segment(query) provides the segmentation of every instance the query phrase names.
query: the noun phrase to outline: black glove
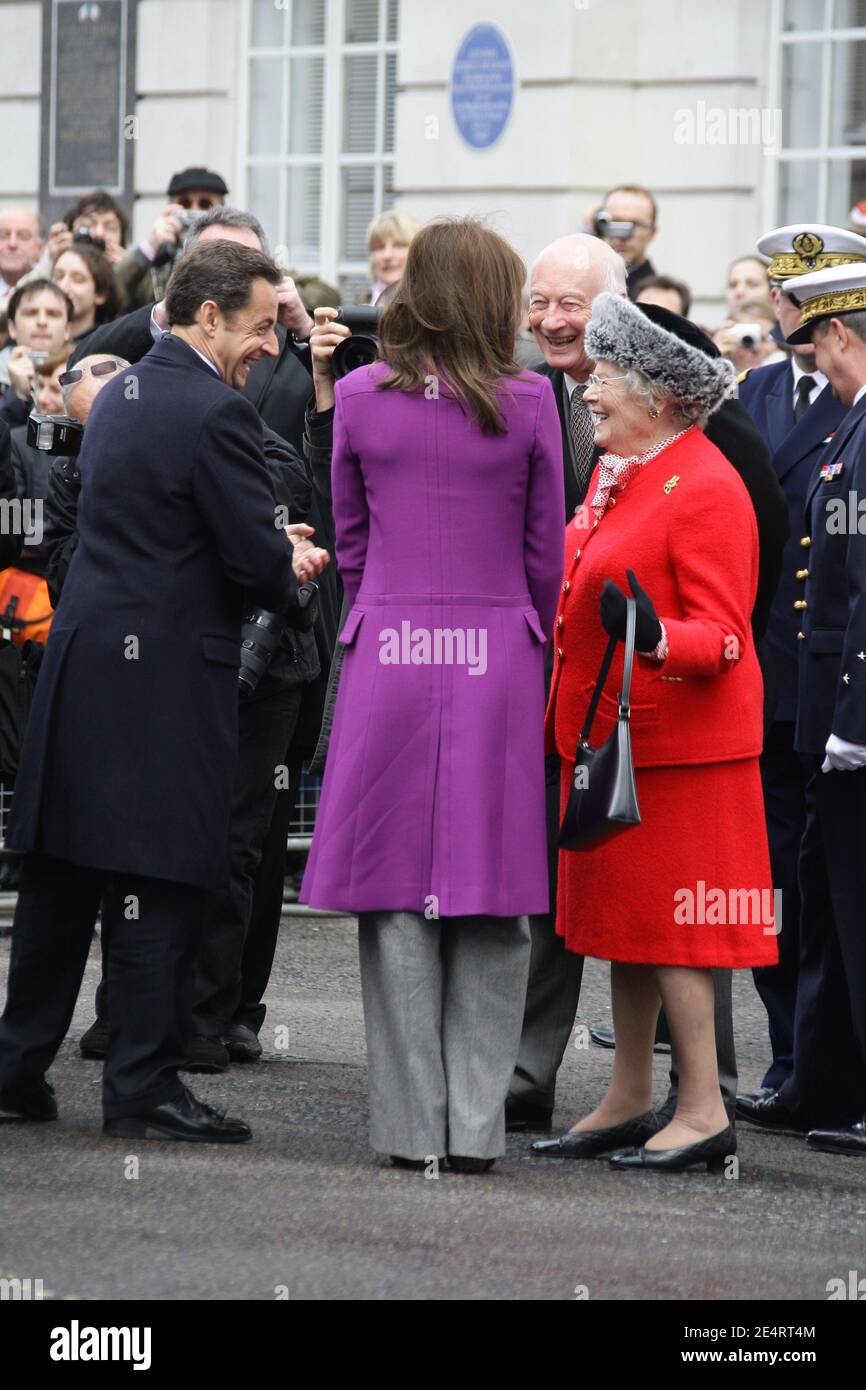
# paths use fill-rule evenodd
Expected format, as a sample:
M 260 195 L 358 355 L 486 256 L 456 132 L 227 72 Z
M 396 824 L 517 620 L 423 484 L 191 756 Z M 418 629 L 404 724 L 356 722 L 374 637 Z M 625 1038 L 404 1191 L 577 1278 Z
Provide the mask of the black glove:
M 655 649 L 661 639 L 662 630 L 651 599 L 637 581 L 633 571 L 628 569 L 626 573 L 632 593 L 636 601 L 635 651 L 646 653 Z M 624 642 L 626 635 L 627 597 L 613 580 L 607 580 L 604 585 L 600 601 L 600 613 L 603 626 L 609 635 Z

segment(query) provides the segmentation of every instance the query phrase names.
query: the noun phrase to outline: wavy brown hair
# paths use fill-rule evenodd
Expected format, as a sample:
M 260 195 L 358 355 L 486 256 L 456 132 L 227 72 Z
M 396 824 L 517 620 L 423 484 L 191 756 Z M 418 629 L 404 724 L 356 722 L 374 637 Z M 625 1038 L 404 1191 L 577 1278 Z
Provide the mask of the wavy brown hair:
M 513 356 L 522 312 L 522 291 L 527 272 L 521 258 L 506 241 L 475 218 L 438 220 L 422 228 L 411 243 L 403 276 L 379 323 L 381 356 L 392 370 L 378 387 L 413 392 L 424 389 L 431 375 L 439 379 L 477 419 L 483 433 L 502 433 L 505 427 L 497 398 L 503 379 L 521 372 Z

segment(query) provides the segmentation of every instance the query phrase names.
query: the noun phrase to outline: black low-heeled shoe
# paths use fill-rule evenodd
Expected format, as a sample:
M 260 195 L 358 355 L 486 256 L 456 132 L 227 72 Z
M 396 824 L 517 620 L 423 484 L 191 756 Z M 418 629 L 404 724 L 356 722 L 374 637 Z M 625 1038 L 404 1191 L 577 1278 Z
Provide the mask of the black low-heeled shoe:
M 494 1166 L 495 1158 L 485 1158 L 448 1154 L 448 1165 L 453 1171 L 468 1174 L 481 1174 L 490 1171 Z
M 702 1141 L 689 1145 L 660 1150 L 648 1150 L 645 1146 L 611 1154 L 608 1161 L 613 1167 L 620 1168 L 672 1172 L 680 1172 L 692 1167 L 705 1164 L 708 1171 L 714 1173 L 723 1172 L 727 1158 L 736 1154 L 737 1145 L 735 1129 L 730 1124 L 726 1129 Z
M 544 1156 L 580 1159 L 593 1159 L 631 1144 L 640 1145 L 657 1132 L 660 1127 L 655 1111 L 650 1111 L 617 1125 L 597 1130 L 571 1131 L 555 1139 L 534 1141 L 530 1148 L 533 1153 Z
M 429 1167 L 433 1159 L 413 1159 L 393 1154 L 389 1156 L 392 1166 L 406 1170 L 417 1171 L 426 1171 Z M 436 1162 L 441 1169 L 444 1165 L 445 1161 L 444 1157 L 437 1157 Z

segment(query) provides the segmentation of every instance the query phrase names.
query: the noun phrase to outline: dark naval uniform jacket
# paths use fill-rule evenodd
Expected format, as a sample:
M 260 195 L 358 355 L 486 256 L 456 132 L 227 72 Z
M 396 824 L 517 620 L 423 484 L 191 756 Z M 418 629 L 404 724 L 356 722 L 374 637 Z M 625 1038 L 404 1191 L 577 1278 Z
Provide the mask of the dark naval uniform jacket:
M 265 608 L 283 612 L 296 594 L 291 545 L 275 524 L 275 497 L 263 456 L 261 422 L 252 404 L 229 386 L 181 339 L 167 334 L 136 364 L 106 384 L 93 405 L 79 462 L 82 490 L 78 514 L 79 542 L 71 562 L 37 682 L 6 839 L 7 848 L 40 852 L 103 871 L 144 875 L 202 887 L 220 886 L 228 877 L 230 805 L 237 753 L 238 673 L 244 594 Z
M 830 732 L 854 744 L 866 745 L 866 505 L 858 512 L 860 498 L 866 503 L 866 395 L 862 395 L 821 455 L 820 467 L 813 476 L 806 500 L 806 529 L 799 542 L 802 567 L 808 571 L 804 581 L 800 649 L 800 701 L 795 742 L 799 752 L 822 757 Z
M 800 628 L 800 610 L 793 606 L 803 599 L 804 557 L 800 543 L 806 494 L 812 477 L 825 452 L 825 442 L 836 430 L 847 412 L 827 384 L 798 422 L 794 420 L 793 400 L 794 388 L 792 367 L 788 361 L 751 370 L 739 386 L 739 397 L 770 448 L 773 466 L 787 500 L 790 524 L 789 535 L 782 554 L 781 574 L 769 615 L 766 638 L 774 663 L 777 686 L 776 720 L 796 720 L 798 675 L 798 632 Z

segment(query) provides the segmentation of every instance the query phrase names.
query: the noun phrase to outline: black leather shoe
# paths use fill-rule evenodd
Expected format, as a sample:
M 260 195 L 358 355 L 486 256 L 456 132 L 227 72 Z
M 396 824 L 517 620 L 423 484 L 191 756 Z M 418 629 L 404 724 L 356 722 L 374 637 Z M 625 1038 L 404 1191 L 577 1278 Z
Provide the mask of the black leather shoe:
M 108 1041 L 108 1025 L 107 1021 L 97 1018 L 91 1026 L 82 1036 L 79 1042 L 79 1052 L 84 1059 L 101 1060 L 106 1056 Z
M 807 1132 L 807 1126 L 796 1118 L 780 1099 L 778 1092 L 774 1091 L 766 1095 L 756 1094 L 738 1094 L 736 1102 L 736 1117 L 757 1127 L 776 1132 L 797 1135 L 801 1135 Z
M 185 1072 L 209 1074 L 222 1073 L 229 1067 L 230 1058 L 227 1049 L 218 1037 L 204 1036 L 199 1035 L 190 1038 L 187 1048 L 187 1057 L 179 1069 Z
M 507 1132 L 536 1132 L 549 1133 L 552 1127 L 553 1109 L 529 1102 L 508 1100 L 505 1107 L 505 1127 Z
M 53 1121 L 58 1118 L 58 1110 L 53 1087 L 44 1080 L 14 1086 L 10 1086 L 0 1092 L 0 1113 L 18 1118 L 36 1122 Z
M 463 1156 L 448 1154 L 448 1165 L 454 1171 L 466 1174 L 479 1174 L 487 1172 L 494 1167 L 495 1158 L 482 1158 L 470 1156 Z
M 255 1032 L 245 1024 L 235 1023 L 229 1026 L 224 1036 L 223 1041 L 229 1057 L 232 1062 L 241 1063 L 251 1063 L 259 1060 L 262 1055 L 262 1046 Z
M 693 1144 L 670 1149 L 652 1150 L 643 1147 L 610 1154 L 608 1161 L 613 1167 L 621 1168 L 673 1172 L 679 1172 L 705 1163 L 708 1171 L 715 1173 L 723 1172 L 727 1157 L 736 1154 L 737 1144 L 735 1130 L 730 1124 L 726 1129 L 707 1139 Z
M 656 1112 L 650 1111 L 615 1126 L 594 1130 L 569 1132 L 555 1139 L 535 1141 L 531 1147 L 533 1153 L 544 1156 L 592 1159 L 632 1144 L 642 1144 L 660 1129 Z
M 612 1050 L 615 1049 L 615 1034 L 612 1029 L 598 1028 L 590 1025 L 589 1031 L 592 1042 L 596 1045 L 603 1048 Z
M 249 1126 L 243 1121 L 227 1117 L 225 1111 L 200 1102 L 186 1087 L 180 1097 L 137 1115 L 106 1120 L 103 1127 L 103 1137 L 111 1138 L 157 1139 L 215 1143 L 239 1143 L 248 1141 L 253 1136 Z
M 866 1121 L 861 1120 L 850 1126 L 834 1129 L 820 1129 L 810 1130 L 807 1135 L 806 1144 L 809 1149 L 823 1152 L 854 1156 L 866 1156 Z

